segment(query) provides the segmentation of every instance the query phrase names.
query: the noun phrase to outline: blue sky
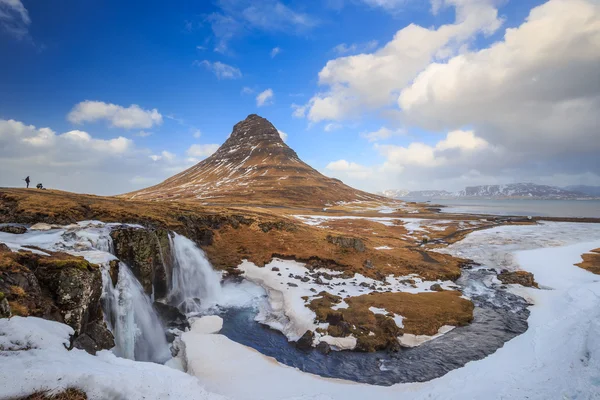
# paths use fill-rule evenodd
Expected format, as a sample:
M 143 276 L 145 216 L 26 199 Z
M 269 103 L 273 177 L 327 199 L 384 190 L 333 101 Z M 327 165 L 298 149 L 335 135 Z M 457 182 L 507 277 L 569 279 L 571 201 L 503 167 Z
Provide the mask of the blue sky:
M 288 135 L 287 142 L 307 162 L 323 172 L 372 191 L 387 188 L 460 188 L 466 183 L 506 183 L 524 178 L 549 183 L 597 183 L 598 169 L 591 160 L 580 168 L 552 164 L 554 160 L 580 155 L 581 148 L 558 153 L 551 149 L 537 161 L 533 175 L 531 152 L 515 158 L 512 165 L 503 165 L 497 152 L 523 148 L 523 143 L 508 138 L 511 127 L 468 115 L 455 122 L 442 108 L 437 115 L 411 114 L 395 100 L 432 64 L 451 64 L 452 58 L 476 53 L 504 40 L 506 28 L 519 29 L 533 8 L 547 3 L 539 0 L 500 1 L 490 0 L 333 0 L 327 1 L 239 0 L 143 2 L 61 0 L 57 1 L 0 0 L 0 53 L 0 119 L 17 121 L 36 130 L 47 126 L 57 135 L 74 130 L 86 132 L 93 139 L 108 141 L 121 137 L 128 139 L 128 150 L 135 149 L 137 170 L 115 177 L 123 183 L 96 190 L 89 179 L 102 179 L 95 170 L 88 180 L 82 167 L 80 179 L 56 179 L 46 170 L 42 178 L 54 181 L 52 186 L 102 193 L 134 189 L 160 180 L 206 155 L 190 156 L 189 146 L 222 144 L 234 124 L 250 113 L 259 113 Z M 402 49 L 382 55 L 382 49 L 411 23 L 431 33 L 445 26 L 457 31 L 444 36 L 444 42 L 434 46 L 424 62 L 408 69 L 404 56 L 411 50 Z M 120 126 L 105 116 L 69 118 L 70 112 L 85 100 L 123 107 L 138 106 L 145 111 L 157 110 L 162 120 L 142 128 L 143 122 Z M 0 186 L 17 185 L 22 174 L 17 161 L 6 156 L 6 164 L 17 170 L 0 175 Z M 497 173 L 481 168 L 473 150 L 485 148 L 496 150 L 493 165 Z M 165 150 L 172 161 L 167 167 L 144 170 L 142 159 L 152 165 Z M 575 0 L 581 10 L 573 8 L 573 18 L 598 6 L 595 0 Z M 595 85 L 591 94 L 576 92 L 556 101 L 596 98 Z M 393 133 L 371 141 L 364 136 L 381 128 Z M 259 107 L 257 95 L 270 88 L 274 95 Z M 538 74 L 549 79 L 565 72 L 557 67 Z M 336 112 L 321 106 L 318 99 L 328 99 L 336 103 Z M 327 65 L 333 65 L 329 79 L 321 76 Z M 489 104 L 490 109 L 510 102 L 511 98 Z M 375 80 L 363 88 L 361 75 Z M 394 87 L 383 101 L 377 94 Z M 461 131 L 451 142 L 446 135 L 453 131 Z M 374 62 L 390 69 L 385 71 L 369 66 Z M 557 11 L 548 18 L 565 18 Z M 98 160 L 97 168 L 104 168 L 105 159 Z M 537 135 L 537 127 L 530 127 L 532 137 Z M 414 163 L 397 162 L 414 157 Z M 523 127 L 529 125 L 516 116 Z

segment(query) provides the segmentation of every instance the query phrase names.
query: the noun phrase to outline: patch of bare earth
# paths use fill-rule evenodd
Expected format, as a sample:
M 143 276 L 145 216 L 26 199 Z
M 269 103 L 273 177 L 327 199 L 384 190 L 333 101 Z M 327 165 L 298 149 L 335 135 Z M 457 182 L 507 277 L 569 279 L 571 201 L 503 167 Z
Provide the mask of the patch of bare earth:
M 62 392 L 54 394 L 50 394 L 50 392 L 38 392 L 25 397 L 16 400 L 87 400 L 88 398 L 85 392 L 72 388 L 70 388 Z

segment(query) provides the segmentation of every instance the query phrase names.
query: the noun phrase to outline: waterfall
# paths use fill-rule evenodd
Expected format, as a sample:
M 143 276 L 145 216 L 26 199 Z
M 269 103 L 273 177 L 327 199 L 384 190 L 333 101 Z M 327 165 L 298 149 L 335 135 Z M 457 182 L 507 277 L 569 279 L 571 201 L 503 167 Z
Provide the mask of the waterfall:
M 177 307 L 183 312 L 187 314 L 192 313 L 197 313 L 216 305 L 221 295 L 220 274 L 213 269 L 204 252 L 194 244 L 195 243 L 185 237 L 175 233 L 173 238 L 171 238 L 171 245 L 174 256 L 174 265 L 170 291 L 168 297 L 169 303 Z
M 169 359 L 170 355 L 165 335 L 164 328 L 152 306 L 150 299 L 144 292 L 143 288 L 125 263 L 119 261 L 119 269 L 117 287 L 113 286 L 107 267 L 103 271 L 103 281 L 104 285 L 103 296 L 105 317 L 115 338 L 115 354 L 121 357 L 142 361 L 150 361 L 162 363 Z

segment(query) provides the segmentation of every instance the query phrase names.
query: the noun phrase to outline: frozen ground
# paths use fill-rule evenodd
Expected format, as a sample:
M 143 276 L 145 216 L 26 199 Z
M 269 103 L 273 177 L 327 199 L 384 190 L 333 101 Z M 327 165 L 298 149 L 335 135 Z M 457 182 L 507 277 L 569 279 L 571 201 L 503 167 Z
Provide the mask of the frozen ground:
M 466 252 L 466 248 L 477 246 L 482 255 L 494 250 L 502 252 L 501 238 L 507 239 L 507 248 L 549 245 L 584 239 L 590 241 L 559 247 L 520 251 L 512 259 L 514 264 L 535 274 L 536 280 L 549 290 L 526 288 L 518 289 L 533 302 L 528 331 L 512 340 L 492 355 L 482 360 L 473 362 L 442 377 L 425 383 L 405 384 L 384 388 L 327 379 L 303 373 L 295 369 L 283 366 L 253 350 L 232 341 L 221 335 L 207 335 L 200 338 L 202 344 L 195 347 L 201 351 L 194 357 L 203 360 L 203 366 L 198 366 L 198 377 L 208 390 L 222 393 L 237 399 L 307 399 L 314 400 L 375 398 L 380 399 L 574 399 L 600 399 L 600 277 L 574 266 L 579 261 L 582 253 L 600 246 L 600 227 L 596 225 L 570 224 L 548 224 L 535 232 L 530 227 L 514 226 L 476 232 L 465 247 L 458 246 L 452 250 Z M 561 232 L 566 233 L 562 239 L 548 239 L 549 236 Z
M 269 302 L 267 309 L 262 309 L 257 317 L 258 321 L 284 333 L 292 341 L 298 340 L 308 329 L 313 331 L 318 327 L 326 328 L 329 324 L 323 323 L 319 325 L 314 323 L 316 314 L 306 306 L 311 300 L 321 297 L 317 294 L 323 291 L 344 298 L 358 296 L 373 292 L 396 292 L 417 293 L 429 291 L 431 286 L 436 283 L 445 289 L 450 289 L 455 283 L 451 281 L 424 281 L 420 278 L 412 275 L 397 277 L 391 275 L 386 278 L 385 284 L 380 281 L 371 279 L 356 273 L 352 278 L 344 279 L 341 272 L 324 269 L 309 270 L 301 263 L 289 260 L 275 259 L 264 267 L 259 267 L 248 261 L 244 261 L 238 268 L 243 271 L 246 279 L 261 286 L 267 291 Z M 331 343 L 333 338 L 321 337 L 316 333 L 315 346 L 320 341 L 327 341 Z M 354 339 L 337 348 L 354 348 L 350 344 L 357 344 Z M 406 282 L 407 278 L 415 281 L 414 286 Z M 344 302 L 337 307 L 347 307 Z M 314 274 L 322 274 L 317 279 Z M 308 297 L 307 302 L 302 297 Z
M 199 379 L 165 366 L 117 358 L 108 350 L 92 356 L 80 350 L 67 351 L 64 346 L 72 329 L 65 325 L 35 318 L 0 319 L 0 398 L 10 398 L 49 388 L 77 387 L 86 391 L 91 399 L 119 398 L 134 399 L 211 399 L 223 398 L 211 393 L 218 393 L 233 399 L 345 400 L 352 399 L 564 399 L 579 400 L 600 399 L 600 277 L 573 265 L 581 260 L 581 254 L 600 246 L 600 225 L 548 223 L 537 227 L 522 226 L 502 227 L 473 233 L 464 240 L 450 247 L 450 252 L 473 258 L 493 268 L 520 268 L 534 273 L 536 279 L 545 290 L 515 287 L 514 289 L 532 301 L 529 331 L 508 342 L 494 354 L 428 382 L 380 387 L 322 378 L 279 364 L 274 360 L 218 334 L 191 335 L 194 345 L 187 361 L 194 363 L 192 370 Z

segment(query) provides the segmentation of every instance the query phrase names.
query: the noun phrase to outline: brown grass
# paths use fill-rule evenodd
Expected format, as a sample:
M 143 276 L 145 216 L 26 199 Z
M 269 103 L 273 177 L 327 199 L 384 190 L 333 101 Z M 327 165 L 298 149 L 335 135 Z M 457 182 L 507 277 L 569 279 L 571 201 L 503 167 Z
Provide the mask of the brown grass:
M 593 273 L 600 275 L 600 248 L 592 250 L 588 253 L 585 253 L 581 256 L 583 260 L 580 264 L 574 264 Z

